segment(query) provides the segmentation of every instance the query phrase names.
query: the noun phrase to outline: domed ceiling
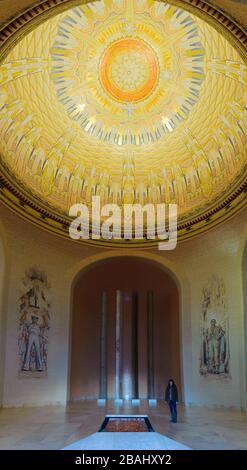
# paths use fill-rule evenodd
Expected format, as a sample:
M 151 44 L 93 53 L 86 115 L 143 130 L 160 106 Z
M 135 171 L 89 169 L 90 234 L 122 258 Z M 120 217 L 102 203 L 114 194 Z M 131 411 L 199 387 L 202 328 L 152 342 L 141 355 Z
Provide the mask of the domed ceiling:
M 99 195 L 102 203 L 178 203 L 178 223 L 185 226 L 214 212 L 227 203 L 242 184 L 246 175 L 246 146 L 247 134 L 246 101 L 247 68 L 242 54 L 216 29 L 197 16 L 169 3 L 146 0 L 101 0 L 72 8 L 49 19 L 30 32 L 12 48 L 2 63 L 0 69 L 0 147 L 2 166 L 5 176 L 31 199 L 36 207 L 44 209 L 66 221 L 70 206 L 75 203 L 90 203 L 92 195 Z

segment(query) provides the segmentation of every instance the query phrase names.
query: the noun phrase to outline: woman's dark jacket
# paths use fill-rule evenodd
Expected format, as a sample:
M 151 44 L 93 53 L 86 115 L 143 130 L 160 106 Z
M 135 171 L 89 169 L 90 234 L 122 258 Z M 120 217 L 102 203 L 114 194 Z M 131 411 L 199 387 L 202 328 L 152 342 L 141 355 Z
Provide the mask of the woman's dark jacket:
M 171 396 L 171 400 L 178 402 L 178 393 L 177 388 L 175 384 L 172 385 Z M 169 402 L 170 400 L 170 386 L 168 385 L 166 389 L 165 397 L 165 401 Z

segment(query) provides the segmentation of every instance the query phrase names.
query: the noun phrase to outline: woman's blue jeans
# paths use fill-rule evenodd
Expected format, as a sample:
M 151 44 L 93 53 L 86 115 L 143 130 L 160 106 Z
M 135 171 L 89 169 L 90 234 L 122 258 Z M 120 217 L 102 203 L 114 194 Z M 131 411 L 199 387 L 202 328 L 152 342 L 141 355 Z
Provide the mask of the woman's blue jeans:
M 177 414 L 176 401 L 172 400 L 171 401 L 170 399 L 169 404 L 171 415 L 172 422 L 177 422 Z

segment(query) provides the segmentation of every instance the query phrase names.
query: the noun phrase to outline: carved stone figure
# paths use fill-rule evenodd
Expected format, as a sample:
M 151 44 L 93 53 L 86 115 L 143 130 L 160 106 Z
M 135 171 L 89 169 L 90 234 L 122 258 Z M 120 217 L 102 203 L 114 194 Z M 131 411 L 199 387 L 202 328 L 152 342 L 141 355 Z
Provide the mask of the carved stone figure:
M 31 318 L 31 323 L 28 327 L 28 339 L 23 370 L 30 370 L 31 356 L 31 351 L 33 350 L 35 358 L 36 368 L 36 370 L 41 371 L 43 370 L 41 355 L 40 341 L 41 329 L 37 322 L 38 322 L 38 316 L 32 315 Z
M 225 333 L 221 325 L 217 325 L 215 318 L 210 321 L 210 326 L 207 330 L 206 334 L 207 348 L 207 353 L 208 361 L 207 359 L 208 366 L 208 370 L 213 373 L 220 373 L 220 367 L 224 362 L 225 352 L 226 354 L 225 348 L 226 344 L 224 338 Z M 221 367 L 221 371 L 224 372 L 224 371 Z
M 225 291 L 224 281 L 214 276 L 202 290 L 201 332 L 201 346 L 200 369 L 200 373 L 204 375 L 211 374 L 224 374 L 225 376 L 229 376 L 229 361 L 230 357 L 229 344 L 229 335 L 228 320 L 226 312 Z
M 46 373 L 47 367 L 47 354 L 48 334 L 50 326 L 50 304 L 48 300 L 47 294 L 49 287 L 46 277 L 40 270 L 33 268 L 28 271 L 23 281 L 23 292 L 20 298 L 20 317 L 19 338 L 20 372 L 24 375 L 30 375 L 34 376 L 36 372 L 40 375 Z

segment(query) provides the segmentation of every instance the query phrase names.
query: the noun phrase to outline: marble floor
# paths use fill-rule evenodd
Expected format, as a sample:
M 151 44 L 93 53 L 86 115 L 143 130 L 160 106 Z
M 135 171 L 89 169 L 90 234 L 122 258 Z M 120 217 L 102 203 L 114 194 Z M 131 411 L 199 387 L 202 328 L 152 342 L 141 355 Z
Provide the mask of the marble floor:
M 174 440 L 168 438 L 156 432 L 97 432 L 85 438 L 81 439 L 70 445 L 65 447 L 63 450 L 190 450 L 190 448 Z
M 97 406 L 95 399 L 71 404 L 66 407 L 60 406 L 50 406 L 26 408 L 9 408 L 0 410 L 0 449 L 61 449 L 85 437 L 98 431 L 106 414 L 147 414 L 155 431 L 165 436 L 191 448 L 200 450 L 207 449 L 247 449 L 247 413 L 235 410 L 211 409 L 198 407 L 188 408 L 178 405 L 178 424 L 170 423 L 168 408 L 164 402 L 158 402 L 157 407 L 149 407 L 147 401 L 142 401 L 140 405 L 132 407 L 127 402 L 118 408 L 113 401 L 107 402 L 106 406 Z

